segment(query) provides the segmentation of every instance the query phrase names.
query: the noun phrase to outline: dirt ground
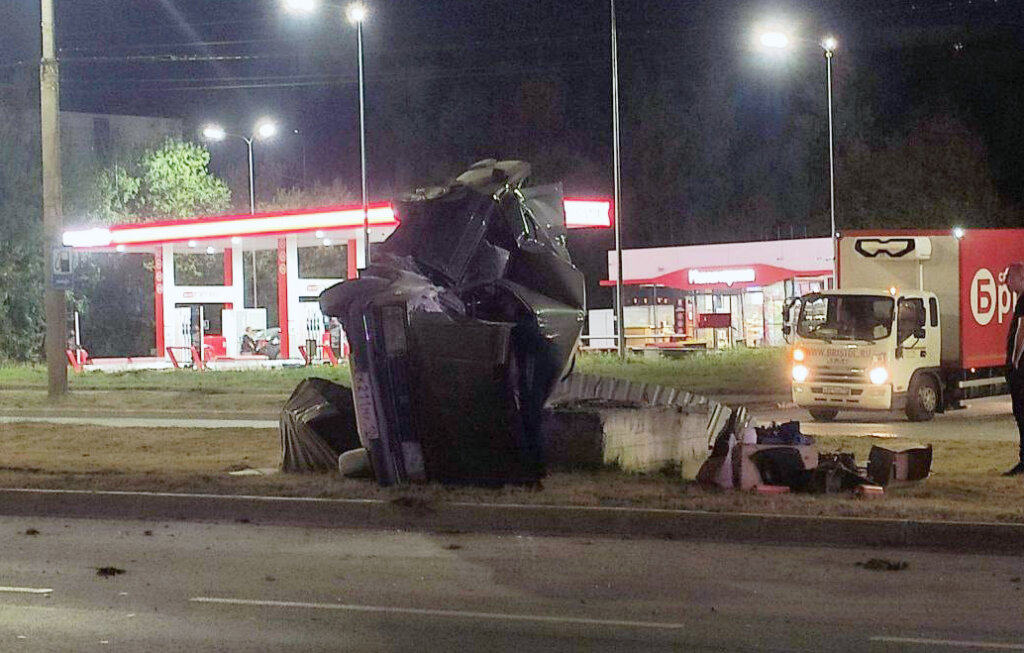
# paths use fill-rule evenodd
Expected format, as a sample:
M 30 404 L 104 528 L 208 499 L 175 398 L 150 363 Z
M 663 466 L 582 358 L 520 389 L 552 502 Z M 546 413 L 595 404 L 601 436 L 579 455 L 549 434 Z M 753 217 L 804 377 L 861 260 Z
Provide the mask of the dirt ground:
M 0 487 L 157 491 L 260 495 L 390 499 L 412 495 L 428 501 L 455 501 L 633 507 L 766 513 L 1015 522 L 1024 523 L 1024 480 L 998 475 L 1015 454 L 1013 443 L 936 442 L 932 477 L 920 483 L 889 488 L 883 498 L 866 500 L 844 495 L 787 495 L 767 498 L 746 493 L 704 490 L 669 473 L 646 475 L 626 475 L 614 470 L 552 471 L 539 491 L 515 487 L 492 490 L 427 485 L 401 489 L 381 489 L 371 481 L 346 480 L 334 474 L 233 476 L 228 472 L 244 469 L 276 468 L 280 458 L 280 442 L 275 430 L 245 429 L 115 429 L 93 426 L 70 427 L 46 424 L 0 424 Z M 873 440 L 869 438 L 818 438 L 819 451 L 852 451 L 863 464 Z

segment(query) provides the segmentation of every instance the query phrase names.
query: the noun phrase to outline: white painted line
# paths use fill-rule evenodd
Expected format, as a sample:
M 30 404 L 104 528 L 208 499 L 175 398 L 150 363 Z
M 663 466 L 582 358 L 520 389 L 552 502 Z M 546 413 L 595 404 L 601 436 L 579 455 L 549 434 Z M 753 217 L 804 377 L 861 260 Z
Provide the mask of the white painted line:
M 0 586 L 0 593 L 12 593 L 35 594 L 48 594 L 53 592 L 53 590 L 49 588 L 12 587 L 6 586 Z
M 529 622 L 640 628 L 667 630 L 678 630 L 684 628 L 684 624 L 674 623 L 619 620 L 608 620 L 572 617 L 563 617 L 536 615 L 408 608 L 344 604 L 335 604 L 283 601 L 237 599 L 210 597 L 193 597 L 189 601 L 196 603 L 264 607 L 298 608 L 370 613 L 427 616 Z
M 995 650 L 1005 650 L 1024 651 L 1024 644 L 949 640 L 902 637 L 880 637 L 871 637 L 869 641 L 878 642 L 913 644 L 927 646 L 942 646 L 956 648 L 975 648 Z

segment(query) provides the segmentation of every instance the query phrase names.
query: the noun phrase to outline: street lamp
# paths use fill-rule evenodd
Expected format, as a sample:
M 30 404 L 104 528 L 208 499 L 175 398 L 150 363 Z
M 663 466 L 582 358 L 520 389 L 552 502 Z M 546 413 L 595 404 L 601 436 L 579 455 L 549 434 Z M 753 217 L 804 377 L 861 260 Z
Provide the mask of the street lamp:
M 220 125 L 214 124 L 205 125 L 201 133 L 206 140 L 218 142 L 230 137 L 239 139 L 245 142 L 247 146 L 248 156 L 250 214 L 255 214 L 254 166 L 253 143 L 258 140 L 267 140 L 276 136 L 278 129 L 276 123 L 272 120 L 265 118 L 257 122 L 251 136 L 245 136 L 226 132 Z
M 826 61 L 826 75 L 828 118 L 830 201 L 831 236 L 833 253 L 832 266 L 832 280 L 834 287 L 838 282 L 837 268 L 837 232 L 835 212 L 835 180 L 834 147 L 832 73 L 832 62 L 834 53 L 838 46 L 838 39 L 832 35 L 826 35 L 821 41 L 816 43 L 823 51 Z M 758 41 L 762 47 L 772 49 L 788 49 L 792 40 L 789 35 L 781 31 L 764 31 L 759 34 Z M 804 42 L 810 42 L 806 39 L 795 39 Z
M 612 89 L 613 153 L 614 201 L 614 225 L 616 260 L 616 319 L 617 347 L 620 360 L 625 360 L 626 348 L 623 301 L 623 259 L 620 222 L 622 213 L 621 206 L 621 177 L 619 93 L 617 29 L 615 0 L 609 0 L 610 6 Z
M 356 26 L 357 40 L 358 74 L 359 113 L 361 180 L 361 200 L 363 216 L 364 266 L 368 266 L 370 262 L 370 243 L 368 213 L 368 193 L 365 127 L 365 86 L 363 44 L 363 24 L 368 17 L 369 13 L 367 6 L 360 2 L 353 2 L 345 7 L 345 14 L 349 22 Z M 308 14 L 317 10 L 321 4 L 321 0 L 282 0 L 283 8 L 291 13 L 301 13 Z
M 356 26 L 357 35 L 359 108 L 361 173 L 361 199 L 363 215 L 364 239 L 364 266 L 368 267 L 370 263 L 370 242 L 368 216 L 367 166 L 366 157 L 365 131 L 364 64 L 362 27 L 368 13 L 367 8 L 359 2 L 348 5 L 346 12 L 349 22 Z
M 268 118 L 262 118 L 255 124 L 251 137 L 226 132 L 219 124 L 208 124 L 202 130 L 203 137 L 207 140 L 217 142 L 222 141 L 229 137 L 240 139 L 246 143 L 248 155 L 248 169 L 250 214 L 255 214 L 255 189 L 253 145 L 255 141 L 272 139 L 277 133 L 278 127 L 274 121 Z M 253 306 L 258 307 L 256 267 L 256 250 L 252 251 Z

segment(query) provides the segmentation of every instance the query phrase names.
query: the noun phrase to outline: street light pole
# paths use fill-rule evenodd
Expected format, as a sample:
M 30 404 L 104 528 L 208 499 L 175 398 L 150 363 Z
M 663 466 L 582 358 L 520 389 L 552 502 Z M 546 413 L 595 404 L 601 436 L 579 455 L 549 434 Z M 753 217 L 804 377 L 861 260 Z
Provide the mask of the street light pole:
M 247 145 L 248 153 L 249 183 L 250 215 L 255 215 L 255 196 L 254 163 L 253 139 L 243 137 Z M 258 308 L 257 281 L 256 248 L 251 252 L 252 272 L 253 300 L 253 309 Z
M 612 116 L 613 124 L 613 164 L 614 186 L 614 218 L 616 265 L 616 325 L 618 353 L 620 360 L 625 360 L 626 348 L 623 301 L 623 260 L 621 234 L 621 210 L 620 130 L 617 29 L 615 0 L 610 0 L 611 28 L 612 98 L 613 108 Z
M 835 175 L 833 109 L 832 65 L 835 50 L 839 43 L 834 35 L 827 35 L 817 44 L 823 49 L 826 60 L 826 71 L 828 114 L 829 177 L 830 205 L 830 236 L 832 247 L 832 279 L 833 287 L 838 287 L 838 251 L 837 230 L 835 210 Z M 784 50 L 790 47 L 791 37 L 783 31 L 765 31 L 760 33 L 758 38 L 761 47 L 780 50 Z M 808 42 L 808 39 L 796 38 L 797 41 Z
M 359 113 L 361 180 L 361 199 L 363 218 L 363 267 L 370 265 L 370 238 L 368 212 L 368 192 L 365 123 L 365 84 L 363 42 L 363 23 L 368 15 L 368 8 L 358 0 L 345 7 L 345 13 L 349 22 L 355 25 L 357 37 Z M 336 4 L 319 0 L 281 0 L 283 7 L 289 12 L 299 14 L 311 14 L 323 3 L 337 7 Z
M 832 62 L 835 44 L 834 40 L 830 37 L 823 43 L 826 61 L 827 79 L 828 121 L 829 143 L 830 187 L 830 206 L 831 230 L 830 234 L 833 252 L 832 267 L 832 279 L 833 287 L 838 287 L 838 261 L 837 232 L 835 210 L 835 175 L 834 152 L 833 118 L 832 83 Z
M 53 0 L 41 0 L 41 21 L 42 55 L 40 65 L 40 106 L 43 192 L 44 280 L 45 354 L 48 376 L 48 395 L 53 398 L 64 396 L 68 391 L 67 366 L 65 361 L 66 331 L 66 291 L 53 288 L 54 254 L 62 239 L 62 187 L 59 122 L 59 68 L 56 56 Z
M 250 215 L 255 214 L 255 201 L 254 178 L 254 163 L 253 142 L 253 138 L 240 137 L 246 142 L 248 153 L 248 165 L 249 185 Z
M 364 267 L 368 267 L 370 263 L 370 240 L 368 216 L 368 199 L 367 166 L 365 131 L 364 67 L 362 26 L 365 11 L 361 9 L 357 10 L 350 10 L 349 14 L 351 20 L 356 23 L 357 35 L 358 67 L 359 118 L 360 138 L 361 178 L 361 198 L 363 217 L 364 258 Z
M 251 136 L 248 137 L 227 132 L 218 125 L 207 125 L 202 132 L 205 138 L 214 141 L 221 141 L 228 137 L 237 138 L 245 142 L 247 147 L 248 161 L 250 215 L 254 215 L 256 211 L 255 196 L 254 151 L 254 142 L 258 139 L 265 139 L 272 138 L 277 132 L 277 125 L 271 120 L 265 118 L 258 122 Z M 252 255 L 253 307 L 258 307 L 257 282 L 256 251 L 254 248 Z

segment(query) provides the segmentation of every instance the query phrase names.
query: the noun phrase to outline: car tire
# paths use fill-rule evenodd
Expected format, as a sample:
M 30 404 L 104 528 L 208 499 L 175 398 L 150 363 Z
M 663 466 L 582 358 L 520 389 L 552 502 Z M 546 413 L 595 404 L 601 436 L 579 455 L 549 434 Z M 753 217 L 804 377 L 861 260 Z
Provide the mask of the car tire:
M 939 396 L 939 387 L 932 375 L 924 374 L 916 377 L 912 382 L 908 393 L 905 411 L 908 419 L 913 422 L 921 422 L 931 420 L 938 408 Z
M 815 421 L 824 422 L 829 422 L 834 420 L 838 414 L 838 409 L 834 408 L 810 408 L 809 412 L 811 416 Z

